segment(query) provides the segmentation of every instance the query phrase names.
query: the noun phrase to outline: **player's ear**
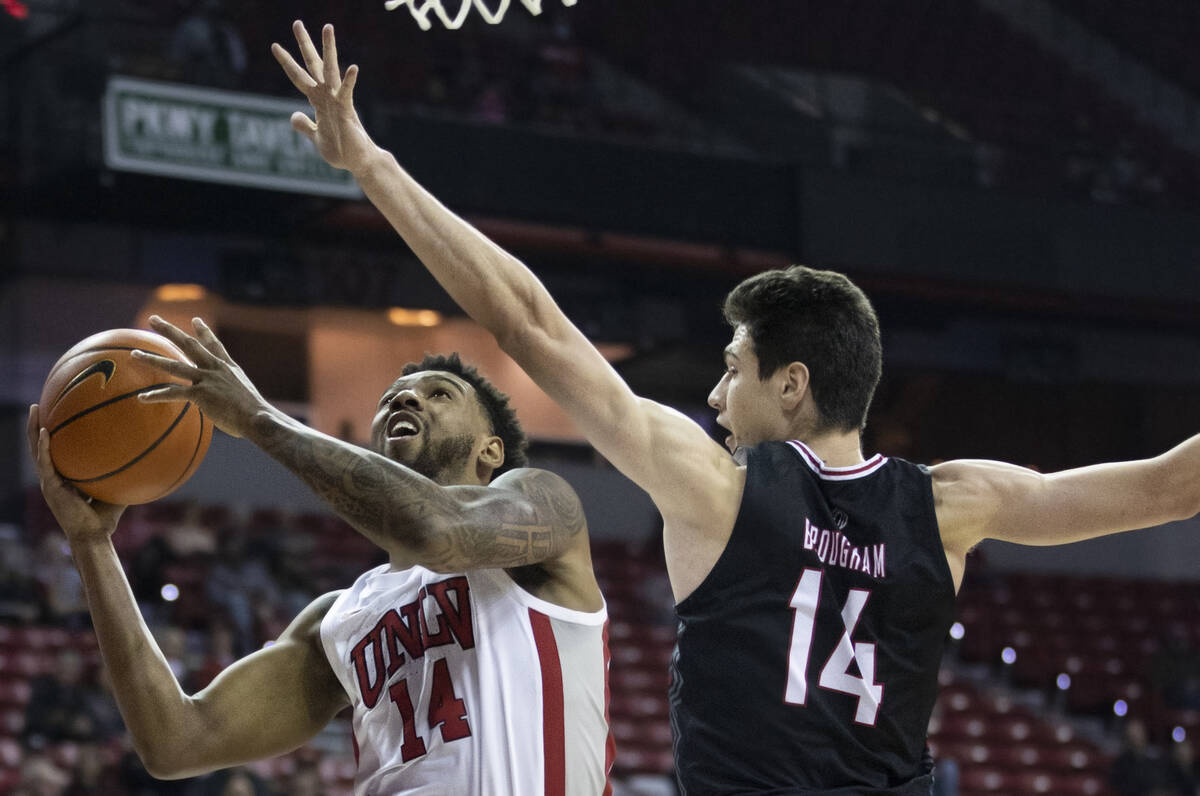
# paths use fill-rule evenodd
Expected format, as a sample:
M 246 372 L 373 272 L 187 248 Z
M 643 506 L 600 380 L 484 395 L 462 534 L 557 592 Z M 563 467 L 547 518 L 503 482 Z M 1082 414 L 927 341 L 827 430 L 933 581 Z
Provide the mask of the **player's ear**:
M 478 454 L 478 462 L 494 471 L 503 465 L 505 458 L 504 444 L 502 439 L 497 436 L 490 436 L 484 440 Z
M 779 394 L 785 409 L 795 409 L 809 392 L 810 376 L 807 366 L 803 362 L 796 361 L 781 367 L 777 375 L 779 379 Z

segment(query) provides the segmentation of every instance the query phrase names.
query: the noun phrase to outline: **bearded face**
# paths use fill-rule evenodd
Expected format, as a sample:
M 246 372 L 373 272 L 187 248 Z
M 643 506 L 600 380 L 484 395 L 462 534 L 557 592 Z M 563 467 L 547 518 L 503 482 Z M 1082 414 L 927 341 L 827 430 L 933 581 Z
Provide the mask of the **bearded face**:
M 490 427 L 472 386 L 454 374 L 441 371 L 422 371 L 400 378 L 383 394 L 372 424 L 372 446 L 375 451 L 440 483 L 454 480 L 455 476 L 471 466 L 477 443 L 490 435 Z

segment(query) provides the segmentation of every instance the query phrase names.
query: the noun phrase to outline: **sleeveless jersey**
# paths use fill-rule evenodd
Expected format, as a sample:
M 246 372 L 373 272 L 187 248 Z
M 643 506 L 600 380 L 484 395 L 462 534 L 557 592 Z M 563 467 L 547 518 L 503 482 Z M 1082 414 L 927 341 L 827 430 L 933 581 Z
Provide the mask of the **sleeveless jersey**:
M 671 705 L 677 776 L 687 794 L 929 794 L 932 782 L 926 746 L 927 726 L 937 693 L 937 672 L 954 611 L 955 591 L 935 518 L 931 479 L 927 468 L 879 455 L 853 468 L 829 468 L 801 442 L 767 442 L 748 450 L 746 481 L 740 511 L 726 548 L 702 584 L 676 607 L 681 624 L 672 668 Z
M 596 796 L 609 793 L 608 774 L 615 752 L 608 725 L 607 609 L 587 614 L 539 600 L 521 588 L 501 569 L 475 570 L 462 574 L 438 573 L 419 567 L 395 571 L 385 564 L 365 573 L 335 601 L 320 626 L 323 649 L 351 702 L 358 767 L 355 796 L 436 795 Z

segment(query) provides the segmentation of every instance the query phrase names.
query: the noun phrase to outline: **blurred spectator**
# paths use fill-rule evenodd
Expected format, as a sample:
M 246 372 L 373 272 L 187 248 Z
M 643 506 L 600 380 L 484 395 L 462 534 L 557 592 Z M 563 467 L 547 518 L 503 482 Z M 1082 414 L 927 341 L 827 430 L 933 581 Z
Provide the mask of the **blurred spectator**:
M 226 14 L 221 0 L 197 0 L 173 31 L 166 56 L 179 70 L 180 75 L 192 81 L 220 87 L 235 87 L 240 83 L 247 66 L 247 52 L 241 34 Z
M 254 604 L 254 632 L 257 639 L 261 639 L 264 643 L 272 642 L 278 638 L 286 628 L 291 618 L 284 615 L 280 609 L 279 601 L 257 600 Z
M 157 616 L 157 611 L 148 609 L 158 604 L 167 568 L 180 562 L 180 558 L 172 549 L 165 534 L 156 534 L 150 536 L 144 544 L 139 547 L 133 555 L 131 565 L 128 567 L 131 585 L 135 596 L 144 613 L 152 620 Z
M 234 768 L 216 772 L 194 782 L 186 792 L 186 796 L 270 796 L 271 791 L 261 779 L 245 768 Z
M 63 796 L 71 777 L 42 753 L 34 753 L 26 757 L 21 768 L 21 778 L 11 796 Z
M 678 621 L 675 611 L 675 599 L 666 568 L 663 540 L 663 529 L 661 519 L 656 521 L 656 528 L 643 543 L 636 558 L 647 567 L 640 570 L 636 588 L 642 619 L 652 624 L 665 627 L 674 627 Z
M 83 660 L 74 649 L 63 649 L 58 655 L 53 673 L 35 678 L 32 683 L 30 699 L 26 707 L 25 736 L 32 744 L 68 741 L 91 741 L 96 739 L 98 734 L 95 720 L 88 710 L 88 688 L 83 681 Z
M 188 796 L 189 790 L 195 782 L 191 780 L 159 780 L 152 777 L 145 769 L 140 759 L 130 746 L 126 747 L 115 768 L 115 777 L 120 786 L 118 792 L 134 796 Z
M 1200 656 L 1190 643 L 1188 629 L 1184 627 L 1170 626 L 1151 664 L 1151 679 L 1162 694 L 1164 702 L 1170 707 L 1182 709 L 1200 709 Z
M 164 656 L 176 679 L 185 689 L 189 687 L 192 668 L 190 664 L 187 647 L 187 635 L 181 628 L 171 625 L 167 625 L 156 629 L 155 637 Z
M 34 575 L 44 601 L 45 617 L 48 623 L 73 629 L 90 627 L 90 619 L 81 579 L 71 560 L 69 549 L 64 538 L 57 534 L 47 534 L 38 549 L 37 559 L 34 568 Z
M 1165 774 L 1163 762 L 1157 752 L 1148 745 L 1145 727 L 1139 719 L 1130 719 L 1125 726 L 1124 743 L 1121 753 L 1113 760 L 1110 772 L 1110 783 L 1118 796 L 1150 796 L 1157 793 L 1165 784 Z
M 192 675 L 192 685 L 197 690 L 204 688 L 222 671 L 237 659 L 234 649 L 234 641 L 233 634 L 229 626 L 223 623 L 215 623 L 211 628 L 208 639 L 208 648 L 202 661 Z
M 260 602 L 278 604 L 279 596 L 277 587 L 260 556 L 251 554 L 247 549 L 242 529 L 232 529 L 223 533 L 218 546 L 218 556 L 209 573 L 206 583 L 208 601 L 223 609 L 233 626 L 238 655 L 243 656 L 256 648 L 255 622 L 259 618 L 255 606 Z
M 314 761 L 299 762 L 291 775 L 287 777 L 280 792 L 293 796 L 324 796 L 324 787 L 320 777 L 319 765 Z
M 101 665 L 97 671 L 94 684 L 90 684 L 85 690 L 82 699 L 82 706 L 93 722 L 95 740 L 101 742 L 111 740 L 125 731 L 124 723 L 112 694 L 107 667 Z
M 18 527 L 7 524 L 0 524 L 0 621 L 10 621 L 25 625 L 34 622 L 40 613 L 36 583 L 31 575 L 32 565 L 28 547 L 21 543 L 21 535 Z
M 79 747 L 77 761 L 70 775 L 70 781 L 62 796 L 95 796 L 99 794 L 116 794 L 120 792 L 116 773 L 106 762 L 103 748 L 95 744 L 86 744 Z
M 1170 751 L 1170 758 L 1166 766 L 1164 792 L 1173 796 L 1196 796 L 1200 791 L 1200 780 L 1197 776 L 1195 765 L 1193 747 L 1187 740 L 1174 744 Z
M 279 590 L 281 614 L 290 618 L 298 615 L 309 602 L 324 591 L 318 587 L 310 570 L 310 557 L 312 544 L 305 550 L 290 548 L 274 559 L 273 576 Z M 290 544 L 301 538 L 296 534 L 290 534 L 287 538 Z
M 190 501 L 184 508 L 183 513 L 179 520 L 170 524 L 165 531 L 164 537 L 172 553 L 178 558 L 182 559 L 198 555 L 210 556 L 216 553 L 217 547 L 215 533 L 201 521 L 203 511 L 199 504 Z

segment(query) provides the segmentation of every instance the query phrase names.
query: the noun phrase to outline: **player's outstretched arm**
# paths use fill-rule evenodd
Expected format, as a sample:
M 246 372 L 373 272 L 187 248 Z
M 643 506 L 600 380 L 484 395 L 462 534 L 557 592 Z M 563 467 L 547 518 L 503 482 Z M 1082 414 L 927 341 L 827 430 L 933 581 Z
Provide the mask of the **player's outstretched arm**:
M 192 400 L 218 426 L 229 433 L 249 439 L 299 477 L 358 531 L 389 552 L 397 565 L 419 564 L 438 571 L 457 571 L 481 567 L 517 567 L 551 560 L 587 548 L 586 524 L 578 497 L 564 479 L 547 471 L 527 468 L 508 472 L 488 486 L 444 486 L 384 456 L 327 435 L 299 423 L 264 400 L 209 327 L 199 318 L 193 320 L 194 337 L 155 315 L 150 325 L 180 348 L 192 362 L 179 362 L 142 351 L 133 354 L 144 362 L 191 383 L 166 386 L 141 397 L 150 402 Z
M 271 49 L 292 82 L 314 107 L 315 120 L 300 114 L 293 116 L 293 126 L 312 139 L 328 163 L 351 171 L 372 203 L 378 208 L 443 287 L 466 312 L 494 335 L 504 350 L 572 417 L 592 444 L 617 467 L 651 495 L 673 529 L 693 528 L 698 532 L 723 520 L 713 518 L 729 504 L 726 492 L 741 487 L 728 454 L 687 417 L 634 394 L 600 354 L 562 312 L 543 285 L 528 268 L 445 207 L 401 168 L 396 159 L 369 139 L 354 111 L 351 94 L 358 72 L 353 66 L 340 77 L 333 28 L 327 25 L 322 29 L 322 50 L 319 54 L 301 22 L 294 25 L 303 66 L 276 43 Z
M 973 545 L 988 538 L 1030 545 L 1055 545 L 1118 532 L 1144 528 L 1189 518 L 1200 513 L 1200 434 L 1153 459 L 1103 464 L 1047 474 L 1003 463 L 987 461 L 951 461 L 932 468 L 939 523 L 948 551 L 959 550 L 964 554 Z
M 320 620 L 336 595 L 319 598 L 295 619 L 273 646 L 250 655 L 223 672 L 210 686 L 192 697 L 184 693 L 142 618 L 111 540 L 123 507 L 87 500 L 58 476 L 50 460 L 48 431 L 38 428 L 36 406 L 31 409 L 28 428 L 29 445 L 47 502 L 66 535 L 82 579 L 102 657 L 111 676 L 113 693 L 139 756 L 152 776 L 169 779 L 195 775 L 291 751 L 315 735 L 348 701 L 320 648 L 318 632 Z

